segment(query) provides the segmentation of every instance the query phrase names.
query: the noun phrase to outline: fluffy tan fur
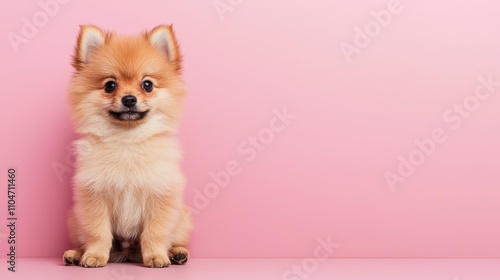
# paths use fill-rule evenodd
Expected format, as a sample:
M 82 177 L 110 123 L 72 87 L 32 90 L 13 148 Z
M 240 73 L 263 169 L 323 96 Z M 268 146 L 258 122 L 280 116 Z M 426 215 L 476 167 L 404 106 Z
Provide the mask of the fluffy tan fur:
M 187 262 L 188 252 L 186 248 L 192 226 L 190 216 L 183 202 L 184 177 L 180 167 L 181 152 L 176 136 L 176 132 L 184 94 L 184 86 L 180 77 L 181 61 L 180 51 L 171 26 L 161 26 L 138 36 L 121 36 L 104 31 L 94 26 L 81 26 L 73 62 L 76 71 L 69 87 L 69 101 L 77 131 L 83 136 L 75 142 L 77 157 L 77 168 L 74 179 L 74 196 L 75 204 L 69 215 L 68 223 L 70 238 L 76 249 L 66 251 L 62 259 L 68 264 L 79 264 L 85 267 L 102 267 L 109 261 L 141 261 L 147 267 L 166 267 L 172 263 L 181 264 Z M 147 112 L 144 118 L 135 120 L 123 120 L 113 117 L 110 112 L 119 112 L 124 108 L 120 101 L 125 94 L 137 97 L 137 111 Z M 113 80 L 118 85 L 112 93 L 104 91 L 105 83 Z M 152 81 L 154 88 L 150 93 L 140 87 L 144 80 Z

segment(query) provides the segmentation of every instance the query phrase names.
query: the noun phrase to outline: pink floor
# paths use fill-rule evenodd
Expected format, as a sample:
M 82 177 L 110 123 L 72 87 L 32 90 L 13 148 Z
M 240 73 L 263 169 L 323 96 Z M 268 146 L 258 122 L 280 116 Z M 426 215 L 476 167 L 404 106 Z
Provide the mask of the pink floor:
M 2 258 L 2 267 L 0 271 L 0 279 L 31 279 L 35 280 L 52 279 L 130 280 L 169 279 L 181 280 L 185 279 L 208 280 L 216 279 L 247 280 L 263 280 L 267 279 L 286 280 L 305 280 L 324 279 L 347 280 L 500 280 L 500 259 L 334 259 L 319 261 L 311 259 L 191 259 L 187 265 L 160 269 L 148 269 L 135 264 L 111 264 L 104 268 L 92 269 L 63 266 L 61 259 L 49 258 L 27 258 L 18 260 L 17 272 L 13 273 L 7 270 L 6 263 Z M 301 271 L 295 274 L 292 269 L 294 266 Z

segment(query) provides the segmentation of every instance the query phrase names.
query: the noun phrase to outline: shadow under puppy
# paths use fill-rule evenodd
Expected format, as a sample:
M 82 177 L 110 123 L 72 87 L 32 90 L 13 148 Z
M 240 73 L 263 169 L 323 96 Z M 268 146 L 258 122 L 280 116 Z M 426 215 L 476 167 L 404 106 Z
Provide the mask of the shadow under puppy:
M 65 263 L 91 267 L 103 267 L 109 262 L 131 261 L 141 262 L 148 267 L 166 267 L 172 264 L 184 264 L 188 259 L 187 245 L 192 225 L 190 216 L 183 202 L 184 177 L 180 167 L 181 152 L 176 133 L 185 90 L 181 77 L 181 56 L 172 26 L 161 25 L 146 33 L 136 36 L 122 36 L 107 32 L 95 26 L 81 26 L 72 65 L 76 71 L 72 78 L 69 89 L 69 102 L 76 129 L 82 136 L 75 144 L 77 159 L 77 168 L 74 178 L 74 206 L 69 212 L 68 225 L 70 238 L 75 248 L 64 253 L 63 259 Z

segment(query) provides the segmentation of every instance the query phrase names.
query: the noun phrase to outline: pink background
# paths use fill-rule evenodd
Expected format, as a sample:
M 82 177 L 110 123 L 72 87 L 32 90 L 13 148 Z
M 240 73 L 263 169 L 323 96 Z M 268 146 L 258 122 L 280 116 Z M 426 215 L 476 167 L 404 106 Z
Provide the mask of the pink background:
M 9 31 L 22 35 L 23 17 L 30 19 L 42 10 L 37 0 L 9 2 L 0 12 L 2 39 L 0 43 L 3 105 L 0 111 L 2 137 L 1 154 L 1 178 L 5 188 L 7 166 L 18 166 L 18 253 L 25 257 L 59 257 L 69 246 L 65 225 L 66 210 L 71 206 L 71 172 L 63 173 L 60 181 L 53 168 L 54 164 L 73 170 L 71 156 L 66 147 L 75 139 L 66 102 L 66 90 L 71 73 L 70 60 L 79 24 L 95 24 L 121 33 L 136 33 L 163 23 L 173 23 L 185 57 L 185 72 L 188 94 L 180 135 L 185 152 L 183 164 L 188 180 L 186 203 L 197 210 L 191 248 L 194 257 L 311 257 L 319 239 L 329 236 L 340 245 L 331 257 L 419 257 L 500 258 L 500 178 L 498 170 L 500 155 L 500 88 L 480 102 L 456 130 L 442 116 L 457 103 L 470 102 L 481 76 L 500 81 L 499 1 L 489 0 L 463 1 L 401 0 L 402 12 L 392 15 L 391 21 L 348 63 L 339 46 L 343 42 L 353 45 L 356 27 L 363 28 L 373 20 L 371 12 L 386 9 L 389 0 L 364 1 L 228 1 L 235 5 L 220 18 L 211 1 L 92 1 L 72 0 L 59 7 L 59 11 L 15 52 L 8 38 Z M 413 141 L 429 138 L 435 128 L 442 128 L 447 137 L 406 180 L 391 190 L 384 177 L 385 172 L 397 173 L 400 155 L 406 158 L 418 148 Z M 275 111 L 284 108 L 295 117 L 249 160 L 237 147 L 250 147 L 246 138 L 267 133 Z M 195 201 L 197 190 L 203 193 L 213 180 L 209 173 L 223 171 L 232 160 L 239 164 L 241 172 L 233 176 L 227 186 L 209 194 L 208 205 L 202 209 Z M 2 190 L 0 218 L 6 219 L 6 192 Z M 4 251 L 6 227 L 0 227 L 0 243 Z

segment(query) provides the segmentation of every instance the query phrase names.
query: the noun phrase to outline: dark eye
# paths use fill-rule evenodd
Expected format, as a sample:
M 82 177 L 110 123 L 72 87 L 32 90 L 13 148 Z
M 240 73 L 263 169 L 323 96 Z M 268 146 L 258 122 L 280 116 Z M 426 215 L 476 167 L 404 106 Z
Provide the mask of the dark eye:
M 153 89 L 153 84 L 150 80 L 146 80 L 142 82 L 142 86 L 143 90 L 147 92 L 151 92 Z
M 107 93 L 111 93 L 115 90 L 117 86 L 116 82 L 112 81 L 108 81 L 108 83 L 107 81 L 104 87 L 105 92 Z

